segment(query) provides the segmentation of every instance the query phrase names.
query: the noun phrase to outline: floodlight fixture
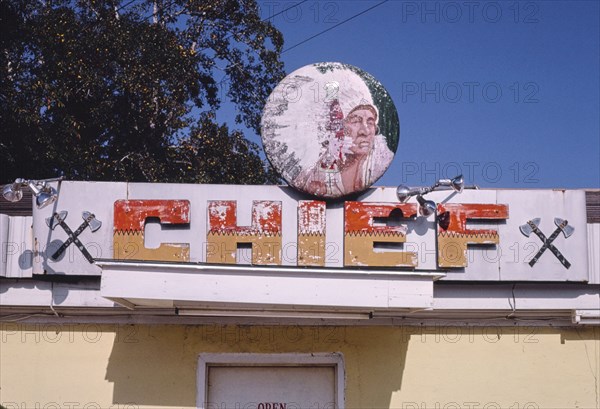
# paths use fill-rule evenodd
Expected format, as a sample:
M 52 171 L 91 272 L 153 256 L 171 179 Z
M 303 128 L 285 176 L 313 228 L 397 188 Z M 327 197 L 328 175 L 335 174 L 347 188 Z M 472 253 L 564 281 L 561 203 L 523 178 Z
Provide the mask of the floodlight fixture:
M 422 195 L 417 195 L 416 199 L 419 204 L 419 214 L 422 216 L 427 217 L 434 213 L 436 210 L 437 205 L 434 201 L 424 199 Z
M 48 184 L 49 182 L 62 181 L 64 177 L 39 180 L 30 180 L 19 178 L 16 179 L 13 183 L 5 185 L 2 190 L 2 195 L 7 201 L 14 202 L 20 201 L 23 196 L 23 188 L 28 187 L 36 198 L 36 208 L 41 209 L 55 202 L 58 196 L 56 189 Z
M 450 179 L 440 179 L 433 185 L 429 187 L 410 187 L 403 185 L 399 185 L 396 192 L 398 200 L 402 203 L 406 203 L 412 196 L 417 196 L 417 201 L 420 205 L 419 212 L 421 215 L 426 217 L 430 215 L 434 212 L 437 205 L 433 201 L 424 199 L 423 196 L 433 191 L 440 190 L 448 190 L 450 189 L 457 193 L 462 193 L 464 189 L 478 189 L 478 186 L 469 186 L 465 187 L 463 175 L 459 175 Z

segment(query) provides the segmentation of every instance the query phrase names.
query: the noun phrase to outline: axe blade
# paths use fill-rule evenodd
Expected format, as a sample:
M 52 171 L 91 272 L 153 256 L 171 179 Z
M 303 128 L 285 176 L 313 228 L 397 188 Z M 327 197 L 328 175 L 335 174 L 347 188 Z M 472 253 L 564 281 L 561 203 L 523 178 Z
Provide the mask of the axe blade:
M 52 230 L 67 218 L 68 212 L 66 211 L 62 211 L 58 213 L 54 213 L 53 216 L 46 218 L 46 223 L 50 228 Z
M 85 210 L 82 214 L 82 218 L 87 222 L 90 229 L 93 232 L 97 231 L 101 226 L 102 222 L 96 219 L 94 214 L 91 213 Z
M 554 221 L 557 227 L 560 228 L 566 238 L 570 237 L 574 232 L 575 228 L 569 225 L 567 220 L 564 220 L 560 218 L 555 218 Z
M 530 226 L 529 222 L 533 223 L 537 228 L 542 220 L 539 218 L 535 218 L 520 226 L 519 227 L 520 231 L 527 237 L 529 237 L 533 231 L 533 228 Z

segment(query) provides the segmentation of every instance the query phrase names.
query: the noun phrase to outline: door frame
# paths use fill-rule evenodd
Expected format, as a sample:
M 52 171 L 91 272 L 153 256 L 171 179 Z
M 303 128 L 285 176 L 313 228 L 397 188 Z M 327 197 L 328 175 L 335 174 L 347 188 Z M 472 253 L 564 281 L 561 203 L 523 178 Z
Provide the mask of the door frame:
M 198 409 L 206 409 L 205 405 L 208 392 L 208 371 L 211 366 L 271 366 L 294 367 L 327 366 L 333 367 L 335 371 L 334 386 L 335 409 L 345 409 L 345 372 L 343 354 L 338 352 L 334 353 L 275 353 L 271 354 L 265 353 L 201 353 L 198 358 L 197 377 L 197 394 L 196 405 Z

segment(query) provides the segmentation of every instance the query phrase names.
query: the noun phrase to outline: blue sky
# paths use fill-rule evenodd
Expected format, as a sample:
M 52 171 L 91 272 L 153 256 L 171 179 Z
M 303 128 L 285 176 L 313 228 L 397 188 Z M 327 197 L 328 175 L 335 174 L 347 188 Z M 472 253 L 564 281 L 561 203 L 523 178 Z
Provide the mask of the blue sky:
M 263 19 L 289 8 L 273 18 L 274 25 L 283 33 L 287 49 L 326 29 L 330 30 L 282 54 L 287 73 L 313 62 L 336 61 L 352 64 L 372 74 L 385 86 L 395 102 L 401 125 L 399 147 L 391 166 L 376 185 L 395 186 L 401 183 L 412 185 L 427 185 L 442 177 L 451 177 L 462 171 L 467 183 L 493 188 L 600 188 L 600 1 L 388 1 L 378 5 L 382 1 L 286 1 L 272 0 L 259 2 Z M 233 114 L 225 108 L 221 119 L 233 124 Z M 369 11 L 344 23 L 348 19 L 371 7 Z M 260 139 L 247 133 L 251 139 L 260 143 Z

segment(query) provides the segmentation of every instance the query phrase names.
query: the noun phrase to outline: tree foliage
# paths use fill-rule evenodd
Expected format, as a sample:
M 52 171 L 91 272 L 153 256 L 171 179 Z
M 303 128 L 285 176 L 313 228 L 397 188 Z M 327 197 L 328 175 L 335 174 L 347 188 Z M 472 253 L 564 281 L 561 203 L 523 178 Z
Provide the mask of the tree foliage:
M 261 20 L 256 2 L 252 0 L 81 0 L 61 1 L 0 0 L 0 158 L 5 182 L 17 177 L 42 178 L 63 174 L 70 179 L 219 183 L 264 183 L 276 181 L 277 177 L 259 155 L 259 147 L 245 138 L 243 134 L 215 121 L 215 114 L 224 100 L 232 101 L 238 109 L 237 122 L 258 133 L 262 107 L 271 90 L 283 76 L 283 67 L 279 57 L 283 42 L 281 34 L 267 21 Z

